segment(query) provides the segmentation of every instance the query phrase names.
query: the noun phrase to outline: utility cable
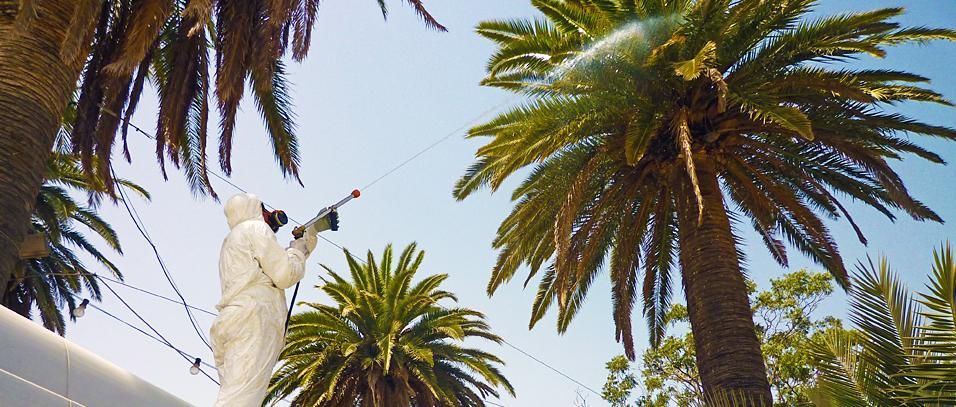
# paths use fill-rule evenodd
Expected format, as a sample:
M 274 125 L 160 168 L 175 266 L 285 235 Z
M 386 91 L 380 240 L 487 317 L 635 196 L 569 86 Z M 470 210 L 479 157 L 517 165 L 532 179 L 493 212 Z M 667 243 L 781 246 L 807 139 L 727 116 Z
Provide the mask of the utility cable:
M 117 184 L 117 189 L 121 196 L 121 200 L 136 228 L 151 247 L 163 273 L 170 285 L 182 301 L 188 318 L 193 329 L 208 349 L 212 350 L 212 347 L 200 328 L 195 318 L 192 314 L 188 303 L 173 279 L 160 254 L 157 247 L 150 236 L 145 225 L 139 217 L 137 212 L 126 194 L 122 185 Z M 110 171 L 113 179 L 117 178 L 111 167 Z
M 85 275 L 76 273 L 44 273 L 44 274 L 25 276 L 31 278 L 43 278 L 51 276 L 63 276 L 82 277 L 91 276 L 94 278 L 108 281 L 157 298 L 179 305 L 184 305 L 184 303 L 169 297 L 129 284 L 123 281 L 103 276 L 99 274 L 95 273 Z M 188 307 L 192 309 L 209 315 L 214 317 L 219 315 L 218 314 L 203 308 L 187 304 Z
M 181 355 L 187 357 L 190 362 L 194 361 L 195 359 L 192 355 L 166 342 L 162 339 L 153 334 L 152 334 L 113 314 L 98 306 L 91 302 L 87 305 L 94 309 L 132 329 L 175 351 Z M 216 367 L 206 362 L 201 360 L 201 364 L 213 370 L 217 370 Z
M 169 297 L 158 294 L 152 292 L 132 285 L 119 280 L 114 279 L 102 276 L 98 274 L 94 274 L 94 277 L 102 280 L 106 280 L 112 282 L 157 298 L 159 298 L 175 304 L 184 305 L 194 310 L 199 311 L 214 317 L 218 315 L 217 314 L 208 310 L 181 302 Z
M 175 346 L 152 326 L 106 283 L 104 284 L 127 308 L 155 334 L 155 336 L 150 334 L 144 330 L 112 314 L 91 302 L 88 305 L 110 317 L 132 328 L 166 346 L 172 349 L 182 356 L 188 362 L 193 362 L 195 358 Z M 220 383 L 207 373 L 200 369 L 205 376 L 218 385 Z M 207 363 L 200 361 L 205 365 L 215 370 L 215 368 Z
M 546 367 L 587 390 L 596 395 L 600 397 L 603 397 L 601 393 L 599 393 L 593 389 L 566 374 L 543 361 L 523 350 L 512 344 L 503 338 L 501 338 L 503 343 L 514 349 L 535 361 L 540 364 Z
M 104 282 L 104 286 L 131 312 L 143 323 L 156 335 L 164 342 L 171 347 L 177 350 L 180 354 L 185 355 L 182 351 L 180 351 L 172 345 L 170 341 L 168 340 L 144 318 L 124 299 L 114 290 L 112 288 L 108 283 Z
M 167 280 L 174 291 L 181 300 L 191 325 L 197 335 L 210 351 L 212 350 L 210 343 L 203 333 L 191 312 L 188 303 L 173 279 L 147 229 L 135 208 L 129 200 L 128 196 L 125 192 L 122 184 L 116 183 L 117 189 L 121 195 L 121 199 L 131 219 L 139 232 L 149 244 Z M 107 108 L 101 104 L 101 110 L 119 120 L 127 120 L 120 117 L 118 113 Z M 155 138 L 134 124 L 124 121 L 133 127 L 137 131 L 149 138 Z M 118 179 L 114 170 L 110 168 L 111 174 L 114 180 Z
M 518 98 L 522 94 L 516 94 L 491 107 L 452 131 L 436 140 L 408 158 L 390 169 L 380 176 L 374 179 L 359 190 L 363 192 L 390 175 L 450 138 L 458 134 L 476 122 L 493 113 L 502 107 L 511 103 Z

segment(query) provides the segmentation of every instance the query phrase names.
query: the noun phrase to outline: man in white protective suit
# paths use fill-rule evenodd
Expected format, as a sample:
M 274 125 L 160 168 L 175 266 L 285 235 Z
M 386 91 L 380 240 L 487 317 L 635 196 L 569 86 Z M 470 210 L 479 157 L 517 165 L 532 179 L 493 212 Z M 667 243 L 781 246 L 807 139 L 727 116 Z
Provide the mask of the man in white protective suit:
M 294 285 L 304 277 L 306 260 L 316 244 L 316 237 L 313 233 L 292 241 L 286 250 L 280 246 L 273 230 L 265 221 L 261 201 L 253 194 L 244 193 L 233 196 L 226 202 L 224 210 L 230 230 L 222 245 L 219 263 L 222 297 L 216 307 L 219 313 L 211 328 L 212 345 L 221 385 L 215 407 L 260 407 L 267 391 L 267 387 L 284 342 L 284 327 L 287 308 L 284 290 Z

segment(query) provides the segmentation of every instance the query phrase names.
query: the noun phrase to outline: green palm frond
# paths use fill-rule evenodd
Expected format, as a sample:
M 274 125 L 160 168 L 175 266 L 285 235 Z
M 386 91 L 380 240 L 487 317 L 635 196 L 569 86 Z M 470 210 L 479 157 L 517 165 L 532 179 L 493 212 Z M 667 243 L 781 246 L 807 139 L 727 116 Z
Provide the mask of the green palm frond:
M 954 346 L 956 317 L 953 294 L 956 265 L 951 247 L 947 244 L 934 251 L 933 273 L 926 292 L 920 292 L 915 300 L 890 267 L 886 259 L 860 267 L 854 278 L 854 288 L 851 292 L 850 318 L 857 327 L 852 331 L 836 330 L 814 345 L 815 363 L 821 374 L 818 379 L 819 389 L 825 399 L 838 405 L 875 406 L 891 405 L 912 406 L 946 406 L 956 404 L 956 346 Z

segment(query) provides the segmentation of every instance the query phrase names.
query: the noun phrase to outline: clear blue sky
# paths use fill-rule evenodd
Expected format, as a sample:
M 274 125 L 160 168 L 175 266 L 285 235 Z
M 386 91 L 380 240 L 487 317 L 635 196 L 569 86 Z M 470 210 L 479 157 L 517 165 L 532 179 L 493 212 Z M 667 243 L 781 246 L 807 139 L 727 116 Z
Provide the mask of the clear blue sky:
M 302 65 L 292 65 L 290 76 L 297 111 L 306 189 L 280 178 L 255 108 L 247 99 L 238 118 L 233 180 L 299 220 L 373 179 L 418 150 L 510 96 L 502 92 L 477 86 L 493 46 L 473 33 L 473 27 L 483 19 L 534 16 L 527 0 L 471 1 L 426 1 L 431 10 L 451 31 L 444 34 L 424 29 L 408 8 L 393 0 L 389 22 L 383 22 L 374 1 L 332 0 L 323 2 L 310 58 Z M 517 280 L 489 299 L 483 291 L 496 255 L 489 246 L 498 224 L 510 209 L 508 194 L 482 194 L 458 204 L 450 197 L 453 184 L 471 160 L 478 144 L 457 135 L 367 191 L 362 198 L 342 210 L 342 231 L 326 235 L 356 252 L 380 251 L 387 242 L 401 246 L 416 240 L 427 252 L 423 273 L 449 273 L 446 288 L 459 294 L 462 305 L 484 311 L 497 333 L 598 391 L 605 379 L 604 362 L 621 351 L 614 337 L 606 275 L 595 284 L 588 302 L 566 335 L 556 335 L 553 315 L 532 331 L 526 329 L 534 288 L 523 289 Z M 147 187 L 154 195 L 152 203 L 135 202 L 183 293 L 193 305 L 211 309 L 219 297 L 217 253 L 227 228 L 219 202 L 193 199 L 177 173 L 164 183 L 154 162 L 151 142 L 130 135 L 134 165 L 117 164 L 118 173 Z M 211 405 L 217 389 L 201 376 L 189 376 L 187 364 L 172 351 L 93 311 L 68 330 L 68 338 L 176 395 L 199 406 Z M 875 211 L 850 204 L 871 242 L 862 248 L 845 222 L 832 225 L 849 264 L 867 255 L 887 254 L 913 288 L 920 288 L 929 270 L 931 248 L 956 235 L 951 225 L 923 224 L 903 218 L 892 224 Z M 515 386 L 519 398 L 498 401 L 507 406 L 570 406 L 579 387 L 508 347 L 487 346 L 507 362 L 505 372 Z M 933 78 L 935 88 L 956 99 L 956 44 L 893 49 L 884 61 L 863 60 L 861 64 L 910 70 Z M 147 246 L 122 210 L 109 206 L 103 212 L 119 231 L 126 251 L 125 257 L 113 256 L 129 283 L 173 296 Z M 956 204 L 952 192 L 956 169 L 907 160 L 896 166 L 914 193 L 951 222 L 956 222 Z M 117 287 L 121 294 L 178 346 L 211 362 L 211 355 L 194 335 L 180 307 Z M 954 27 L 956 3 L 948 1 L 824 0 L 818 10 L 825 13 L 906 4 L 910 12 L 901 20 L 908 23 Z M 310 260 L 301 300 L 326 301 L 315 288 L 320 262 L 344 270 L 343 254 L 322 242 Z M 749 272 L 761 285 L 784 272 L 770 260 L 761 243 L 746 234 Z M 955 109 L 911 104 L 900 109 L 926 121 L 956 127 Z M 134 121 L 149 129 L 155 123 L 155 97 L 143 101 Z M 936 140 L 925 143 L 949 161 L 956 161 L 956 144 Z M 108 293 L 103 307 L 133 322 L 133 317 Z M 840 293 L 822 311 L 842 316 L 846 300 Z M 794 251 L 792 267 L 818 269 Z M 644 322 L 636 321 L 638 343 L 647 343 Z M 236 191 L 214 179 L 219 192 L 226 198 Z M 205 330 L 212 318 L 197 313 Z M 592 394 L 588 405 L 604 405 Z M 289 237 L 287 228 L 280 236 L 284 243 Z

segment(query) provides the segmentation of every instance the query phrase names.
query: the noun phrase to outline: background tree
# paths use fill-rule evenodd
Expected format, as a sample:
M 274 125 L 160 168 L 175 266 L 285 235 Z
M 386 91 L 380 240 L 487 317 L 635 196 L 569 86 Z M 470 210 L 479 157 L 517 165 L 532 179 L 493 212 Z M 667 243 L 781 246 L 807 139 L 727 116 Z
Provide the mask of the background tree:
M 504 363 L 491 353 L 461 345 L 470 338 L 482 338 L 499 344 L 502 340 L 492 332 L 479 311 L 442 305 L 443 300 L 457 301 L 453 294 L 439 289 L 447 274 L 430 275 L 417 282 L 412 282 L 424 258 L 424 252 L 416 252 L 416 244 L 405 247 L 395 264 L 390 244 L 385 249 L 379 263 L 369 251 L 366 264 L 361 264 L 346 251 L 351 281 L 324 266 L 330 275 L 320 288 L 334 301 L 335 305 L 307 304 L 312 310 L 292 316 L 286 347 L 279 358 L 282 364 L 273 378 L 266 402 L 295 394 L 292 404 L 314 406 L 373 406 L 450 407 L 485 406 L 485 399 L 491 396 L 498 397 L 497 387 L 513 395 L 515 390 L 497 368 Z
M 752 280 L 748 282 L 755 321 L 776 403 L 791 406 L 809 402 L 807 391 L 815 386 L 816 371 L 813 367 L 813 341 L 822 338 L 826 332 L 842 331 L 842 322 L 830 316 L 820 317 L 814 315 L 817 308 L 833 292 L 832 277 L 826 273 L 812 273 L 805 270 L 799 270 L 771 280 L 771 289 L 758 292 Z M 609 376 L 604 388 L 604 398 L 614 406 L 626 406 L 635 388 L 641 385 L 634 405 L 643 407 L 676 405 L 681 406 L 703 406 L 706 398 L 695 361 L 693 333 L 687 332 L 683 334 L 672 334 L 665 336 L 658 347 L 646 350 L 643 355 L 639 378 L 624 356 L 615 357 L 607 365 Z M 675 303 L 665 317 L 671 329 L 679 329 L 688 322 L 687 308 Z
M 636 398 L 633 407 L 667 407 L 669 399 L 666 394 L 659 392 L 651 395 L 638 379 L 636 374 L 629 361 L 624 355 L 613 357 L 606 365 L 608 375 L 602 390 L 602 398 L 613 407 L 628 407 L 632 396 Z M 649 383 L 649 379 L 645 377 L 645 381 Z M 634 395 L 636 389 L 638 394 Z
M 911 196 L 888 161 L 912 155 L 940 164 L 943 158 L 917 144 L 928 137 L 956 138 L 956 131 L 885 111 L 886 105 L 914 101 L 951 105 L 941 95 L 922 85 L 928 78 L 895 70 L 864 70 L 839 64 L 866 55 L 882 57 L 892 45 L 956 38 L 954 30 L 903 26 L 891 20 L 904 11 L 896 8 L 830 16 L 809 16 L 814 0 L 654 0 L 537 0 L 532 2 L 546 18 L 483 22 L 477 32 L 498 44 L 482 83 L 528 95 L 530 101 L 470 130 L 469 137 L 490 137 L 453 192 L 461 200 L 484 186 L 496 191 L 510 175 L 530 165 L 534 168 L 513 193 L 514 210 L 502 223 L 493 244 L 500 252 L 487 289 L 490 294 L 513 277 L 522 264 L 530 267 L 528 281 L 541 273 L 530 324 L 532 328 L 553 304 L 558 305 L 557 330 L 566 331 L 600 270 L 606 268 L 611 279 L 616 334 L 629 358 L 635 358 L 631 322 L 637 296 L 641 295 L 653 346 L 662 338 L 673 285 L 671 274 L 675 260 L 679 265 L 703 388 L 707 394 L 744 393 L 758 404 L 769 404 L 772 397 L 741 270 L 737 228 L 750 223 L 780 265 L 788 265 L 785 241 L 824 267 L 843 288 L 849 284 L 845 266 L 824 219 L 847 219 L 864 244 L 865 238 L 840 200 L 847 198 L 865 203 L 893 219 L 897 209 L 918 220 L 941 221 L 938 215 Z M 636 292 L 643 273 L 642 293 Z
M 817 372 L 812 366 L 811 342 L 829 330 L 843 331 L 841 320 L 831 316 L 818 317 L 814 314 L 818 307 L 833 292 L 832 277 L 825 273 L 811 273 L 805 270 L 800 270 L 772 280 L 770 289 L 752 295 L 751 300 L 762 351 L 767 365 L 768 376 L 776 401 L 782 405 L 794 405 L 807 402 L 807 390 L 814 386 Z M 751 281 L 748 285 L 753 294 L 755 286 Z
M 72 311 L 77 307 L 76 298 L 82 296 L 85 289 L 90 300 L 99 301 L 101 296 L 97 279 L 78 257 L 78 251 L 88 255 L 114 277 L 122 279 L 121 271 L 83 234 L 83 229 L 100 238 L 107 246 L 118 254 L 123 254 L 118 236 L 109 224 L 97 214 L 97 204 L 104 198 L 110 199 L 101 180 L 91 178 L 80 167 L 78 158 L 69 153 L 69 146 L 63 142 L 50 158 L 45 182 L 37 197 L 31 224 L 34 233 L 42 234 L 46 239 L 50 254 L 41 258 L 26 259 L 19 261 L 11 279 L 5 289 L 4 306 L 28 318 L 33 317 L 33 309 L 37 310 L 44 327 L 61 335 L 66 333 L 64 309 L 73 320 Z M 126 180 L 120 179 L 115 181 L 138 195 L 148 199 L 150 195 L 140 187 Z M 86 194 L 93 205 L 80 204 L 70 195 L 71 191 Z
M 659 392 L 652 394 L 648 393 L 637 378 L 637 373 L 625 356 L 621 355 L 613 357 L 606 365 L 608 376 L 602 391 L 602 398 L 613 407 L 667 407 L 670 400 L 666 394 Z M 629 402 L 634 399 L 633 405 Z
M 935 251 L 931 279 L 922 292 L 913 293 L 901 282 L 884 257 L 877 263 L 870 261 L 859 265 L 854 280 L 854 289 L 850 293 L 850 319 L 855 327 L 853 331 L 833 330 L 814 342 L 813 354 L 816 367 L 821 373 L 819 380 L 819 394 L 824 398 L 817 405 L 856 406 L 956 406 L 956 373 L 956 300 L 956 261 L 951 246 L 947 244 Z
M 112 188 L 111 159 L 118 129 L 125 142 L 129 121 L 148 82 L 158 90 L 160 104 L 155 135 L 157 159 L 165 177 L 165 160 L 182 169 L 194 193 L 215 195 L 208 180 L 206 153 L 211 84 L 214 80 L 220 120 L 219 163 L 224 173 L 231 174 L 231 153 L 235 116 L 248 82 L 269 135 L 282 174 L 298 180 L 299 155 L 294 130 L 294 115 L 284 74 L 284 57 L 299 61 L 307 56 L 320 1 L 316 0 L 16 0 L 0 0 L 0 164 L 0 209 L 5 215 L 0 221 L 0 287 L 6 286 L 21 242 L 28 228 L 30 215 L 61 118 L 78 82 L 77 119 L 70 138 L 74 153 L 81 157 L 82 167 Z M 445 30 L 427 11 L 421 0 L 405 0 L 430 27 Z M 387 12 L 385 0 L 378 0 L 384 16 Z M 124 158 L 132 160 L 124 141 Z M 210 78 L 211 65 L 215 66 L 216 78 Z M 94 166 L 94 157 L 102 159 L 102 165 Z M 209 50 L 215 50 L 215 59 L 210 61 Z
M 645 351 L 642 358 L 643 366 L 640 370 L 641 378 L 647 393 L 639 396 L 636 406 L 666 406 L 670 403 L 680 406 L 695 406 L 702 405 L 705 396 L 696 364 L 693 336 L 689 331 L 681 335 L 667 335 L 656 348 L 651 348 Z M 687 323 L 687 311 L 685 306 L 677 304 L 673 305 L 666 318 L 669 324 L 680 323 Z
M 799 270 L 771 280 L 770 290 L 757 292 L 755 283 L 747 281 L 757 329 L 775 401 L 781 405 L 795 405 L 808 402 L 806 390 L 814 385 L 815 371 L 812 367 L 811 341 L 830 329 L 841 329 L 842 324 L 838 319 L 829 316 L 819 317 L 814 314 L 819 305 L 833 292 L 832 277 L 826 273 L 812 273 L 805 270 Z M 649 349 L 643 354 L 642 380 L 650 399 L 668 399 L 682 406 L 704 406 L 705 395 L 696 365 L 693 333 L 688 332 L 683 335 L 667 335 L 658 347 Z M 687 308 L 677 303 L 672 306 L 666 317 L 668 324 L 673 327 L 688 323 Z
M 590 395 L 585 393 L 581 388 L 575 390 L 575 399 L 572 405 L 575 407 L 587 407 L 588 405 L 587 401 Z

